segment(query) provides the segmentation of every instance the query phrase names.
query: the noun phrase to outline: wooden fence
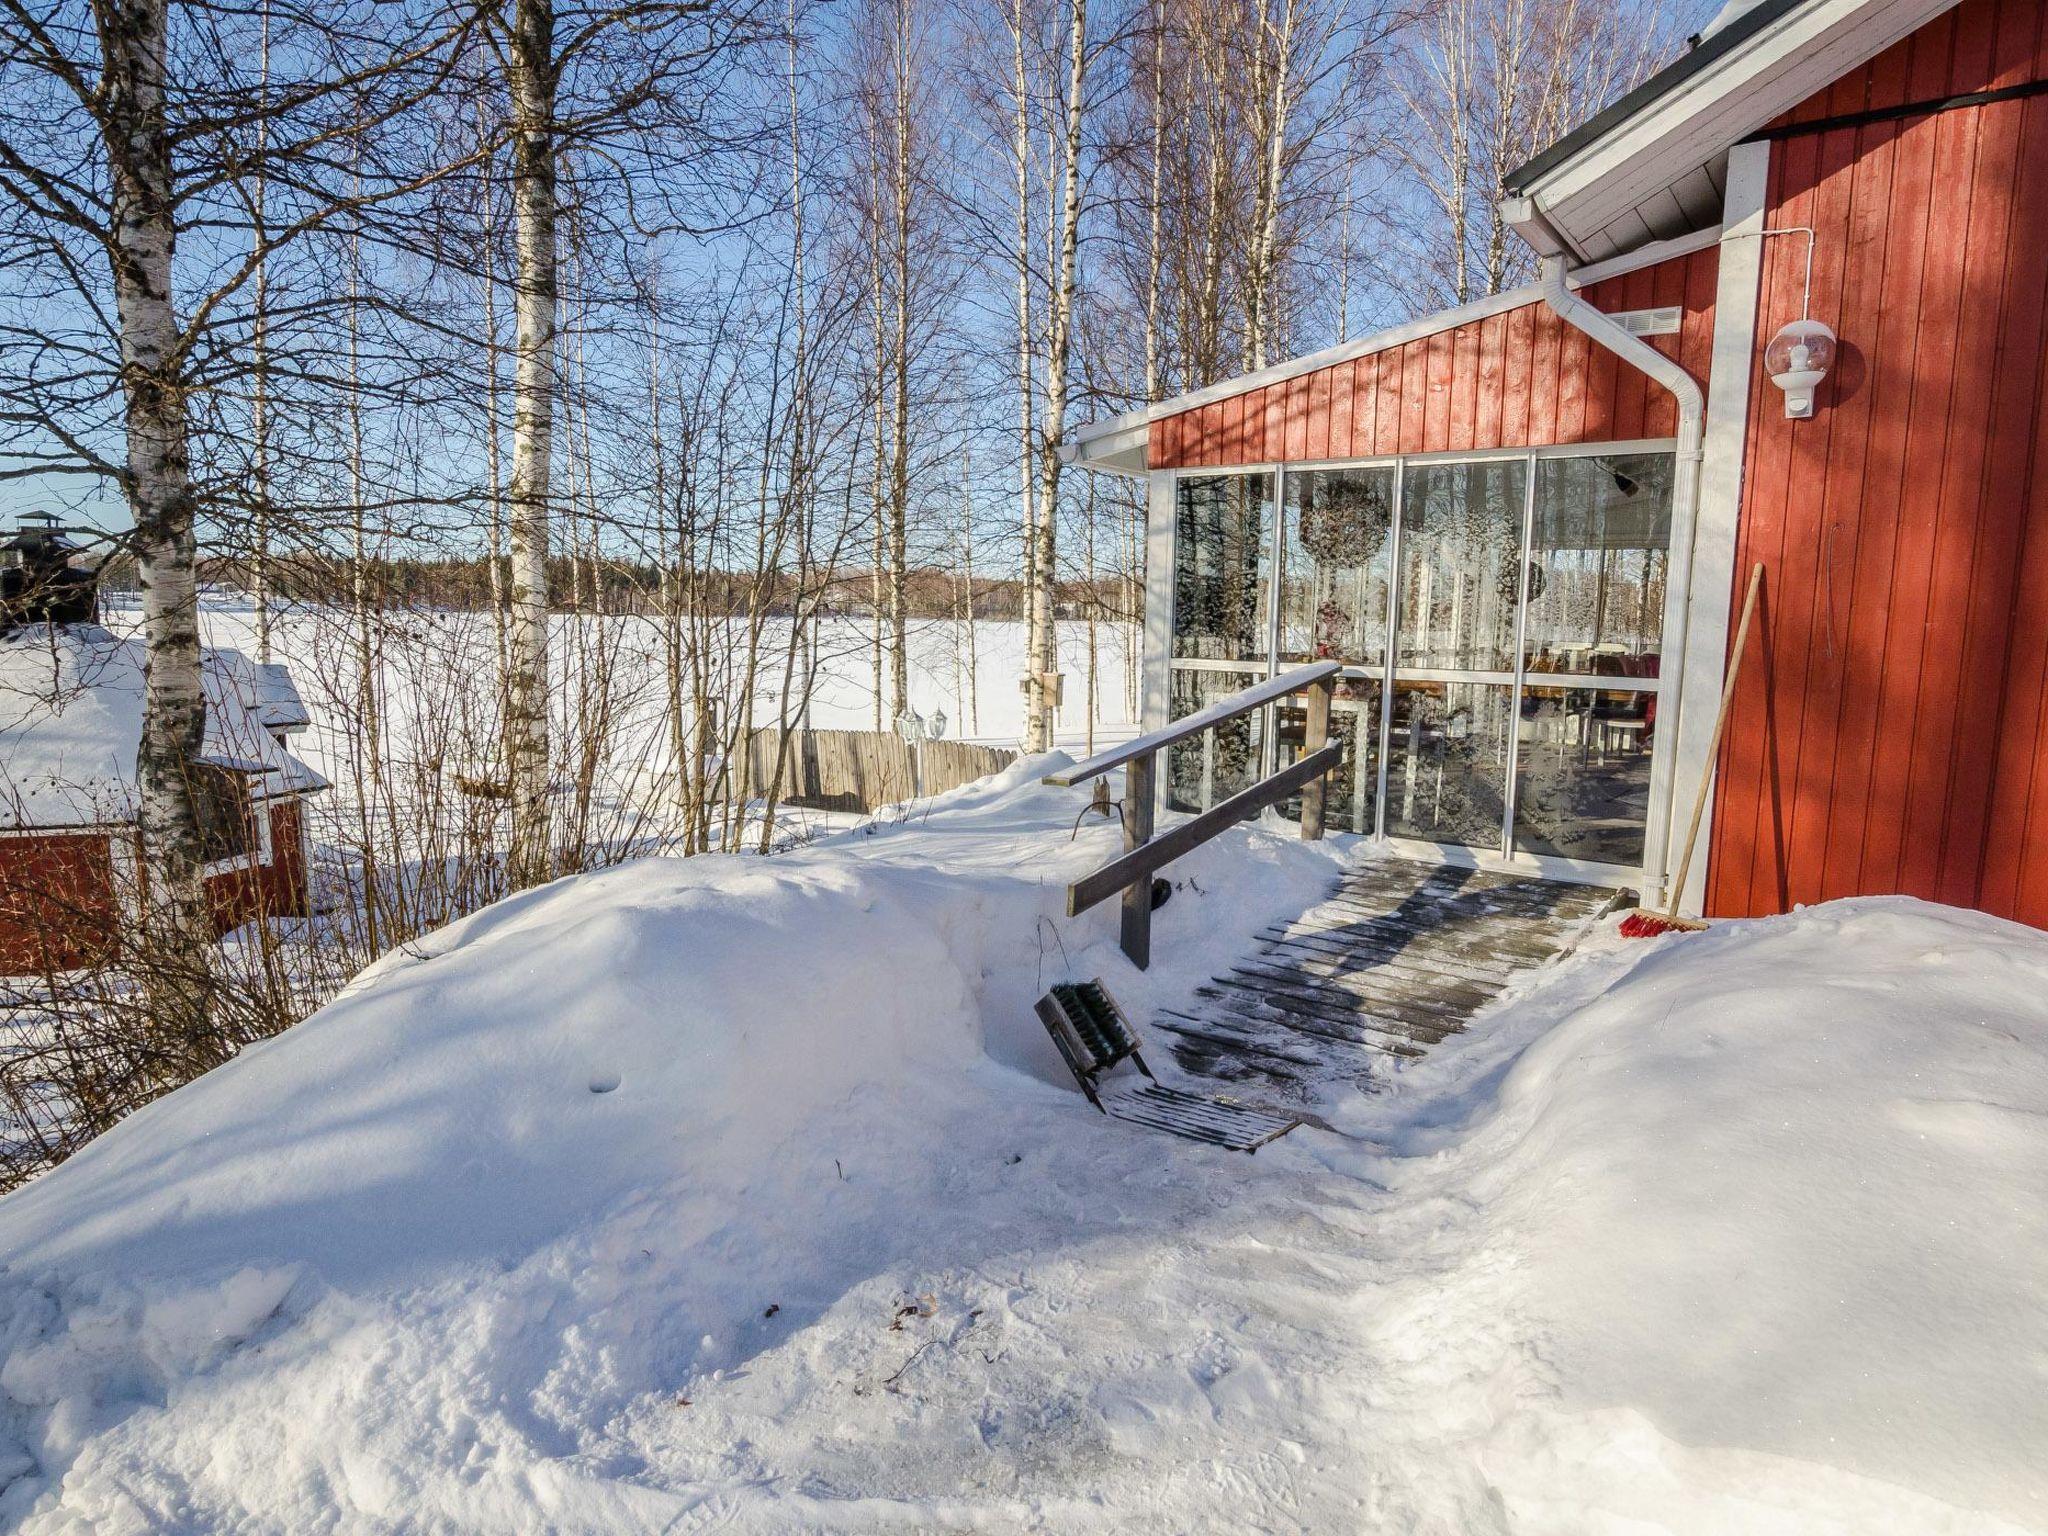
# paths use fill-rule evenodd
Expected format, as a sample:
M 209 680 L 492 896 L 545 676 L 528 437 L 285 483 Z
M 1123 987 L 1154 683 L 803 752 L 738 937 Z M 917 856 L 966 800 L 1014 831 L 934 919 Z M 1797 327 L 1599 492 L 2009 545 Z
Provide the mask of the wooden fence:
M 801 730 L 790 733 L 782 780 L 781 802 L 807 808 L 867 812 L 914 797 L 911 749 L 894 733 L 844 730 Z M 1016 751 L 946 740 L 925 743 L 923 794 L 935 795 L 1000 771 L 1016 760 Z M 774 773 L 778 734 L 772 728 L 756 732 L 751 740 L 749 783 L 764 790 Z

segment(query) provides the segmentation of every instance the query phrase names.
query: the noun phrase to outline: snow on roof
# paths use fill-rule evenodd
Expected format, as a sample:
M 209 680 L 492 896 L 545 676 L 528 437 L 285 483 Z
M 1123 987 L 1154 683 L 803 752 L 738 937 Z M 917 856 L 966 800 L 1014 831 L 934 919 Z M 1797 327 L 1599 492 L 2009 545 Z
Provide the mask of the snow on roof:
M 239 651 L 223 649 L 211 653 L 232 677 L 236 692 L 247 709 L 262 726 L 271 731 L 299 732 L 310 724 L 310 714 L 287 667 L 281 663 L 258 663 Z
M 122 639 L 97 625 L 31 627 L 0 640 L 0 828 L 60 827 L 127 823 L 135 818 L 135 765 L 142 729 L 144 649 L 140 641 Z M 322 777 L 276 743 L 271 729 L 289 729 L 290 705 L 305 714 L 294 687 L 266 676 L 283 668 L 260 668 L 236 651 L 208 649 L 203 656 L 206 707 L 205 758 L 250 774 L 252 795 L 267 798 L 325 788 Z

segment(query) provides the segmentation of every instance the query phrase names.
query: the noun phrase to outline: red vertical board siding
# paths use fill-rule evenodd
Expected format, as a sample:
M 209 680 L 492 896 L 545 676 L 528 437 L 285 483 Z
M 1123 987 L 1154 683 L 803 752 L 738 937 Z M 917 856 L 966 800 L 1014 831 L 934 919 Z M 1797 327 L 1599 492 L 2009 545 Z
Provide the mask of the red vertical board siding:
M 1353 379 L 1353 425 L 1352 450 L 1353 456 L 1364 456 L 1376 451 L 1377 368 L 1375 359 L 1369 356 L 1357 360 L 1350 366 Z
M 1788 137 L 1774 147 L 1767 223 L 1816 228 L 1813 313 L 1835 327 L 1843 344 L 1812 421 L 1787 422 L 1779 393 L 1755 365 L 1737 570 L 1765 563 L 1768 594 L 1723 747 L 1709 866 L 1709 913 L 1749 916 L 1851 894 L 1902 892 L 2048 925 L 2048 814 L 2033 809 L 2048 786 L 2048 264 L 2048 99 L 2034 97 Z M 1967 0 L 1781 119 L 1794 124 L 2043 78 L 2041 0 Z M 1798 314 L 1805 258 L 1801 241 L 1770 241 L 1758 314 L 1760 339 Z
M 1377 355 L 1376 423 L 1374 451 L 1382 455 L 1394 453 L 1399 449 L 1402 402 L 1402 379 L 1405 349 L 1396 348 Z
M 1174 469 L 1426 452 L 1480 450 L 1669 437 L 1676 431 L 1676 407 L 1669 392 L 1562 322 L 1539 301 L 1161 418 L 1150 427 L 1149 466 Z M 1610 312 L 1667 304 L 1683 308 L 1682 332 L 1649 340 L 1704 382 L 1710 357 L 1717 259 L 1710 249 L 1588 287 L 1588 300 Z
M 1501 441 L 1503 408 L 1503 373 L 1507 328 L 1506 316 L 1496 315 L 1489 318 L 1480 325 L 1479 353 L 1473 442 L 1497 443 Z
M 1331 458 L 1342 458 L 1352 456 L 1353 387 L 1354 369 L 1348 366 L 1338 366 L 1328 371 L 1330 378 L 1330 397 L 1328 403 L 1328 422 L 1326 451 Z
M 205 882 L 216 933 L 223 933 L 260 917 L 305 916 L 309 908 L 298 801 L 288 799 L 259 806 L 256 813 L 268 817 L 271 845 L 268 862 L 211 876 Z
M 1296 377 L 1282 386 L 1273 386 L 1284 390 L 1286 423 L 1285 444 L 1281 457 L 1290 461 L 1302 459 L 1310 456 L 1307 449 L 1308 429 L 1308 378 Z
M 1479 371 L 1479 333 L 1476 323 L 1459 327 L 1450 334 L 1448 397 L 1448 415 L 1444 446 L 1451 451 L 1471 450 L 1475 441 Z
M 109 835 L 104 832 L 52 832 L 0 837 L 0 977 L 28 976 L 89 965 L 111 954 L 118 918 Z
M 1818 831 L 1819 889 L 1830 897 L 1856 890 L 1856 831 L 1867 811 L 1874 732 L 1867 679 L 1876 676 L 1884 642 L 1886 607 L 1873 591 L 1891 562 L 1891 520 L 1877 511 L 1869 486 L 1871 425 L 1877 390 L 1868 373 L 1868 357 L 1885 355 L 1886 338 L 1882 321 L 1860 347 L 1843 350 L 1834 436 L 1839 445 L 1828 488 L 1825 537 L 1832 542 L 1825 568 L 1844 572 L 1836 591 L 1839 659 L 1834 676 L 1831 778 Z M 1843 309 L 1866 314 L 1882 305 L 1895 129 L 1886 123 L 1861 130 L 1851 183 L 1843 282 Z
M 1534 443 L 1529 427 L 1534 315 L 1532 306 L 1522 306 L 1507 314 L 1506 359 L 1502 383 L 1501 446 Z
M 2041 782 L 2048 759 L 2048 518 L 2041 514 L 2041 489 L 2037 480 L 2033 513 L 2021 526 L 2016 557 L 2016 592 L 1990 797 L 1982 896 L 1984 904 L 2039 926 L 2048 926 L 2048 894 L 2037 880 L 2029 892 L 2024 872 L 2048 866 L 2048 816 L 2034 811 L 2048 785 Z M 2044 346 L 2048 269 L 2015 260 L 2011 300 L 2015 310 L 2005 355 L 2008 361 L 1993 408 L 1993 482 L 2024 475 L 2030 462 L 2037 477 L 2048 462 L 2048 346 Z M 2034 98 L 2024 104 L 2022 175 L 2015 210 L 2015 253 L 2023 256 L 2022 232 L 2048 224 L 2048 99 Z M 2029 379 L 2025 360 L 2031 351 L 2035 362 Z
M 1397 439 L 1398 452 L 1412 454 L 1426 451 L 1427 439 L 1426 433 L 1429 379 L 1428 356 L 1429 341 L 1417 341 L 1405 345 L 1400 352 L 1400 412 Z

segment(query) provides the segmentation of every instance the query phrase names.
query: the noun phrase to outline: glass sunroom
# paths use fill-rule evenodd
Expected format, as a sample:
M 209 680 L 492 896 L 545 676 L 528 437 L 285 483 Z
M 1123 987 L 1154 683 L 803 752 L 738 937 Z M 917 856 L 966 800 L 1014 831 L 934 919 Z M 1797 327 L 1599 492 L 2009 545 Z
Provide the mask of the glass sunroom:
M 1329 801 L 1331 826 L 1444 853 L 1615 883 L 1635 883 L 1644 865 L 1657 766 L 1674 467 L 1672 442 L 1656 441 L 1173 472 L 1168 509 L 1155 500 L 1154 559 L 1161 555 L 1162 512 L 1170 519 L 1170 617 L 1164 713 L 1175 720 L 1294 664 L 1323 659 L 1344 663 L 1331 729 L 1347 746 Z M 1280 705 L 1174 751 L 1165 769 L 1166 804 L 1197 812 L 1295 758 L 1302 742 L 1303 712 Z

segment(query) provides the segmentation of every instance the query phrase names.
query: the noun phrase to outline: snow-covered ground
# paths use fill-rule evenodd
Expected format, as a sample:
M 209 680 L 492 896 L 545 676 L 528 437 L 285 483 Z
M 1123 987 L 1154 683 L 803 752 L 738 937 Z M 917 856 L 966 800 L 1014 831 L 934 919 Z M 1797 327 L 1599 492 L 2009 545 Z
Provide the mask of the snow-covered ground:
M 775 858 L 632 863 L 503 901 L 380 963 L 312 1019 L 138 1114 L 0 1207 L 0 1525 L 28 1531 L 852 1531 L 1987 1532 L 2048 1528 L 2048 1022 L 2048 936 L 1903 899 L 1855 902 L 1648 944 L 1601 937 L 1376 1095 L 1327 1106 L 1343 1133 L 1301 1130 L 1248 1159 L 1098 1118 L 1065 1082 L 1029 1006 L 1050 981 L 1101 973 L 1134 1014 L 1185 992 L 1270 916 L 1302 908 L 1352 847 L 1245 827 L 1182 862 L 1147 976 L 1122 964 L 1108 910 L 1066 920 L 1061 887 L 1116 844 L 1093 818 L 1068 840 L 1083 793 L 1038 787 L 1042 761 L 944 798 L 926 812 Z

